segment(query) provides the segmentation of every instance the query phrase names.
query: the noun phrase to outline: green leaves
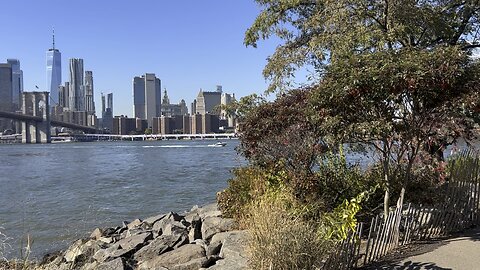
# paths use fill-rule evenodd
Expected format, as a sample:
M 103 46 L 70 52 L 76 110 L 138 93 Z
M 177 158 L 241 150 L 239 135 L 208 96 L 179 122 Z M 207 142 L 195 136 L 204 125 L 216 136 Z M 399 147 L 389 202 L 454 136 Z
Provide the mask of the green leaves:
M 429 50 L 444 46 L 457 46 L 467 51 L 476 46 L 480 46 L 480 0 L 434 0 L 430 1 L 416 0 L 301 0 L 255 0 L 263 9 L 245 35 L 245 45 L 256 47 L 258 40 L 270 38 L 273 34 L 285 42 L 278 46 L 275 53 L 270 57 L 264 71 L 264 76 L 272 81 L 269 91 L 284 90 L 296 71 L 303 66 L 312 66 L 321 74 L 325 67 L 338 61 L 344 61 L 354 55 L 370 54 L 380 52 L 392 52 L 407 49 Z

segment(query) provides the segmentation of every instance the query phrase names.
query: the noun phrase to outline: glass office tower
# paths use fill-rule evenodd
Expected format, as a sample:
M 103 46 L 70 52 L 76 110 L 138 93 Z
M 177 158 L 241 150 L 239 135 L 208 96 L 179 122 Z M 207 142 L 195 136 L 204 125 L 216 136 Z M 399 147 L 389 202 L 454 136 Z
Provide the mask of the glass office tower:
M 49 91 L 51 100 L 50 101 L 52 105 L 57 105 L 59 101 L 59 97 L 58 90 L 59 86 L 62 84 L 61 69 L 61 54 L 59 50 L 55 48 L 55 40 L 53 34 L 53 44 L 52 48 L 47 51 L 47 91 Z

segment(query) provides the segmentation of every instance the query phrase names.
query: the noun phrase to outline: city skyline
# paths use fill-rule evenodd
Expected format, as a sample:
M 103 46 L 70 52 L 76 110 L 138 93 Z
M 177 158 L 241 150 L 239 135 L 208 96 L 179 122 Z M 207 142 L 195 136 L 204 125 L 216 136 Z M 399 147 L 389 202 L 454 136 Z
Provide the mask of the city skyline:
M 259 49 L 247 48 L 243 45 L 244 32 L 252 24 L 259 9 L 253 1 L 245 1 L 230 3 L 219 1 L 212 1 L 207 4 L 190 1 L 182 3 L 159 3 L 155 1 L 141 1 L 148 6 L 144 13 L 138 14 L 131 9 L 142 5 L 118 1 L 112 6 L 110 1 L 94 2 L 84 4 L 53 1 L 49 4 L 32 1 L 19 1 L 11 4 L 13 9 L 22 10 L 22 16 L 29 19 L 15 24 L 15 32 L 10 29 L 0 29 L 0 35 L 9 37 L 9 43 L 1 46 L 0 55 L 2 59 L 13 58 L 21 60 L 24 76 L 24 91 L 34 91 L 37 84 L 42 89 L 47 83 L 45 77 L 45 51 L 52 47 L 52 28 L 55 27 L 55 46 L 62 54 L 62 74 L 68 74 L 68 58 L 81 58 L 88 62 L 89 69 L 94 71 L 96 92 L 93 100 L 100 103 L 100 92 L 113 91 L 118 101 L 115 105 L 115 114 L 123 114 L 133 116 L 131 110 L 133 101 L 131 90 L 131 78 L 139 74 L 154 73 L 162 80 L 162 87 L 167 89 L 172 103 L 177 103 L 183 98 L 189 105 L 196 96 L 200 88 L 212 92 L 217 84 L 223 85 L 227 91 L 236 93 L 240 97 L 254 92 L 262 93 L 267 85 L 261 73 L 268 56 L 273 53 L 275 42 L 267 41 Z M 92 15 L 89 20 L 81 20 L 82 14 L 87 11 Z M 13 15 L 7 14 L 7 21 L 15 21 Z M 101 115 L 100 105 L 96 107 L 96 115 Z M 58 14 L 55 16 L 45 17 L 41 14 Z M 62 84 L 68 80 L 64 76 Z M 48 12 L 42 12 L 47 9 L 54 9 Z M 65 12 L 71 9 L 77 12 Z

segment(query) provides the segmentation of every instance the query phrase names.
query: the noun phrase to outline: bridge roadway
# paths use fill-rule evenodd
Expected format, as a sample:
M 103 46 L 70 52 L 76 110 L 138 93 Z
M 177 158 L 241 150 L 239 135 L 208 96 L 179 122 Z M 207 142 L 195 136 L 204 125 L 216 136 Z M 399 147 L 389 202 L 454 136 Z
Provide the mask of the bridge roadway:
M 22 121 L 26 121 L 41 122 L 45 119 L 42 118 L 44 117 L 21 114 L 9 112 L 0 111 L 0 118 L 5 118 L 17 120 Z M 92 127 L 75 124 L 61 121 L 51 120 L 51 125 L 53 126 L 70 128 L 76 130 L 81 130 L 85 132 L 90 132 L 94 133 L 98 131 L 95 127 Z

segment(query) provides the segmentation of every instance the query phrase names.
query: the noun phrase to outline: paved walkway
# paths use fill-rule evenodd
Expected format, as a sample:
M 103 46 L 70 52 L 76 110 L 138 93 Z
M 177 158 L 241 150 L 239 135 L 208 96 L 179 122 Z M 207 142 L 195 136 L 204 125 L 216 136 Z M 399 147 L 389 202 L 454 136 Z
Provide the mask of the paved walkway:
M 407 257 L 400 258 L 387 262 L 380 263 L 367 269 L 401 270 L 420 269 L 443 270 L 447 269 L 472 270 L 480 270 L 480 228 L 469 232 L 464 235 L 444 240 L 422 245 L 413 252 L 417 254 L 406 254 Z

